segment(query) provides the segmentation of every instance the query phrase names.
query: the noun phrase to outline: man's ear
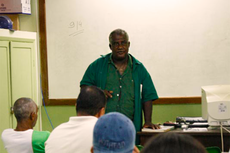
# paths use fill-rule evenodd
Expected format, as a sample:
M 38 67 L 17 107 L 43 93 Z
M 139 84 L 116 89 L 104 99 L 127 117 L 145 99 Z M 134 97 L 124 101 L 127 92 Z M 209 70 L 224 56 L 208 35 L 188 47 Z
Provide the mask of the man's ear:
M 35 114 L 36 116 L 35 112 L 32 112 L 30 115 L 30 119 L 33 120 L 35 119 Z
M 128 47 L 130 47 L 130 40 L 128 43 Z
M 102 107 L 100 110 L 100 111 L 94 116 L 98 118 L 105 114 L 105 107 Z
M 100 117 L 105 114 L 105 107 L 101 108 L 102 109 L 98 112 L 100 113 L 99 116 L 100 114 L 99 118 Z
M 109 44 L 109 47 L 112 51 L 112 46 L 113 45 Z
M 93 153 L 93 145 L 90 150 L 91 152 L 92 153 Z

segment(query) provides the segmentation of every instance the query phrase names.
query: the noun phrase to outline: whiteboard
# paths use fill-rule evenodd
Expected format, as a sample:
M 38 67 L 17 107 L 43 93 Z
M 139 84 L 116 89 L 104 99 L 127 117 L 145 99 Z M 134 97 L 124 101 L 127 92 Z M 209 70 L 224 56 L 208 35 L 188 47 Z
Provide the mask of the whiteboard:
M 201 86 L 220 84 L 230 84 L 230 15 L 230 0 L 64 0 L 46 0 L 47 47 L 48 65 L 49 96 L 51 99 L 72 98 L 77 98 L 79 91 L 79 85 L 83 75 L 89 64 L 104 54 L 110 53 L 108 37 L 111 31 L 118 28 L 126 30 L 129 35 L 131 44 L 129 52 L 145 65 L 152 78 L 158 93 L 160 97 L 172 97 L 201 96 Z

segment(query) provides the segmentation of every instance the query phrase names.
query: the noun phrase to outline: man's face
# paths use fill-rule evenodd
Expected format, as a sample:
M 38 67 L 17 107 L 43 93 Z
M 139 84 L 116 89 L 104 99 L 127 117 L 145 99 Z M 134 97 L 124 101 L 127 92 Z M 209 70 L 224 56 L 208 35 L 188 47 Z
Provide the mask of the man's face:
M 109 44 L 111 51 L 112 49 L 112 55 L 115 60 L 123 60 L 127 57 L 130 44 L 130 43 L 125 36 L 126 35 L 113 34 L 112 39 L 112 41 L 110 45 Z

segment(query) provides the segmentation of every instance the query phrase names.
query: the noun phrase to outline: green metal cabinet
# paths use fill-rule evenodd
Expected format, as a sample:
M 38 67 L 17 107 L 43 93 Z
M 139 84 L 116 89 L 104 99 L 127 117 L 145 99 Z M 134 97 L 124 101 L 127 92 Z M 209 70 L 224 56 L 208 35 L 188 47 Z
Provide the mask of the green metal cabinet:
M 11 128 L 16 128 L 16 122 L 15 118 L 11 112 L 11 108 L 13 104 L 18 98 L 23 97 L 27 97 L 32 98 L 35 102 L 38 98 L 38 92 L 37 88 L 38 86 L 36 72 L 37 70 L 35 42 L 36 39 L 28 39 L 17 37 L 12 37 L 12 35 L 8 37 L 7 36 L 3 36 L 0 29 L 0 135 L 4 129 Z M 6 153 L 3 144 L 2 140 L 0 140 L 0 153 Z M 38 125 L 34 129 L 39 130 Z M 24 33 L 17 33 L 19 36 Z M 3 35 L 4 33 L 7 31 L 3 31 Z

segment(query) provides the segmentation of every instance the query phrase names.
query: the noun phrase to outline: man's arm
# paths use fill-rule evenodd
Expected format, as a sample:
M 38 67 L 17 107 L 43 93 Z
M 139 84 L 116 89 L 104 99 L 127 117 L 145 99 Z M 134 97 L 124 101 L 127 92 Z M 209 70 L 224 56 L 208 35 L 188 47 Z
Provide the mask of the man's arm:
M 144 113 L 145 121 L 143 128 L 147 127 L 155 129 L 159 129 L 160 127 L 158 125 L 152 124 L 152 101 L 158 99 L 158 96 L 152 80 L 150 75 L 147 71 L 143 65 L 143 69 L 141 75 L 142 79 L 142 104 Z
M 153 124 L 152 121 L 152 101 L 146 101 L 148 102 L 144 102 L 143 105 L 143 109 L 144 113 L 145 123 L 143 127 L 144 128 L 149 127 L 154 129 L 158 129 L 160 128 L 159 125 Z

